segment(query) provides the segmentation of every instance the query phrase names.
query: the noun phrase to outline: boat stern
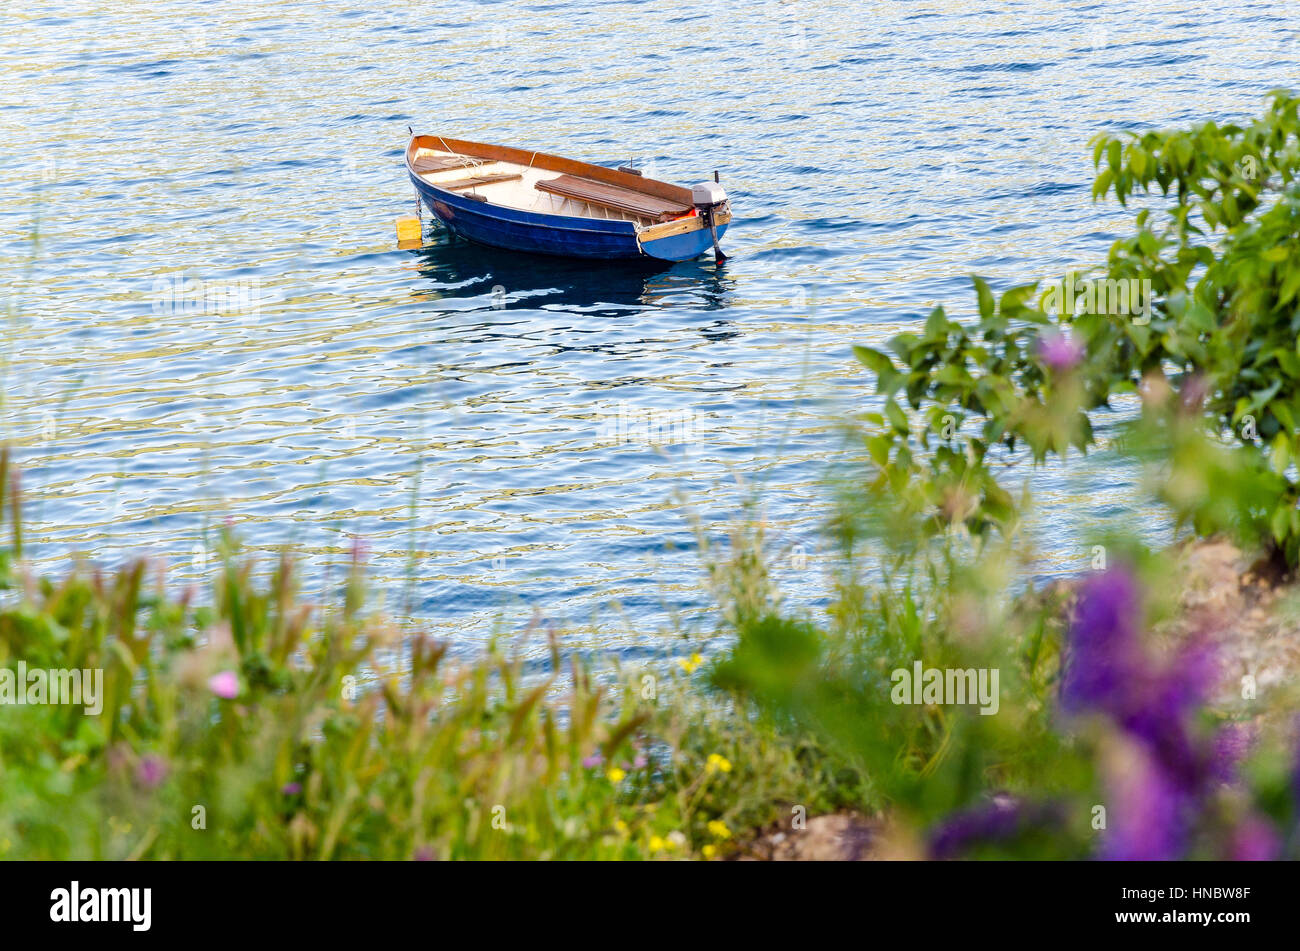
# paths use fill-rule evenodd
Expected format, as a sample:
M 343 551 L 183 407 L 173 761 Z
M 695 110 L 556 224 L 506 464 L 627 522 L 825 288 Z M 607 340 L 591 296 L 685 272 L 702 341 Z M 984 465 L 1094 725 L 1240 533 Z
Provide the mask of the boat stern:
M 705 211 L 697 207 L 688 215 L 642 229 L 638 233 L 638 239 L 642 252 L 649 256 L 666 261 L 683 261 L 693 259 L 711 248 L 714 242 L 713 233 L 715 229 L 718 240 L 724 235 L 731 220 L 730 204 L 725 200 Z

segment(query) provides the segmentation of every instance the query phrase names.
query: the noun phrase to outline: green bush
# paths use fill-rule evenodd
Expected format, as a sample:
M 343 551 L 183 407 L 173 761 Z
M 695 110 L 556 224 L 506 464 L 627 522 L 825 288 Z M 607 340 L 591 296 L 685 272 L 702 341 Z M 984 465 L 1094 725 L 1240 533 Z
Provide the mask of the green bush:
M 910 499 L 910 509 L 935 532 L 960 523 L 978 536 L 1013 527 L 1017 516 L 1011 496 L 994 476 L 996 461 L 1013 461 L 1025 448 L 1034 462 L 1094 447 L 1097 415 L 1109 412 L 1116 397 L 1141 393 L 1151 411 L 1168 419 L 1171 407 L 1196 420 L 1213 441 L 1194 444 L 1186 431 L 1178 436 L 1183 453 L 1165 452 L 1174 491 L 1165 494 L 1177 516 L 1203 533 L 1231 530 L 1247 541 L 1263 543 L 1293 567 L 1300 561 L 1300 476 L 1296 421 L 1300 416 L 1300 162 L 1300 100 L 1278 91 L 1263 117 L 1246 127 L 1203 123 L 1189 130 L 1099 137 L 1094 141 L 1095 199 L 1112 193 L 1125 207 L 1138 193 L 1165 207 L 1137 211 L 1131 236 L 1116 241 L 1100 273 L 1073 273 L 1041 291 L 1038 284 L 1016 287 L 997 297 L 983 280 L 975 278 L 978 317 L 970 326 L 951 320 L 937 307 L 921 332 L 896 335 L 887 353 L 867 347 L 854 348 L 887 400 L 865 445 L 879 467 L 875 490 L 887 483 Z M 1196 469 L 1211 464 L 1234 476 L 1227 485 L 1199 491 Z M 1148 424 L 1142 445 L 1171 444 Z M 1212 496 L 1239 489 L 1226 503 Z M 1230 452 L 1209 458 L 1218 443 Z

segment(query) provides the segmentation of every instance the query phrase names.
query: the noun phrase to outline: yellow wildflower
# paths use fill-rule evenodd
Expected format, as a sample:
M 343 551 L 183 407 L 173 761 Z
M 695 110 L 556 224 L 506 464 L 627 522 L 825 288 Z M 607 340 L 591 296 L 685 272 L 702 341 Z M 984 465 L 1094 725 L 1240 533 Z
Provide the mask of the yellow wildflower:
M 657 835 L 652 835 L 649 840 L 649 849 L 653 852 L 661 851 L 665 848 L 666 844 L 664 839 Z
M 708 844 L 703 847 L 702 852 L 704 859 L 713 859 L 717 854 L 717 847 L 712 844 Z
M 625 771 L 617 767 L 613 767 L 607 771 L 607 776 L 610 781 L 617 783 L 624 779 L 626 775 Z
M 725 773 L 729 773 L 732 768 L 731 762 L 724 757 L 716 753 L 709 755 L 706 766 L 709 772 L 719 771 Z
M 716 838 L 723 839 L 727 839 L 731 837 L 731 833 L 725 822 L 721 820 L 712 820 L 707 823 L 707 830 Z
M 693 673 L 703 662 L 702 656 L 697 652 L 691 654 L 688 659 L 678 659 L 678 663 L 687 674 Z

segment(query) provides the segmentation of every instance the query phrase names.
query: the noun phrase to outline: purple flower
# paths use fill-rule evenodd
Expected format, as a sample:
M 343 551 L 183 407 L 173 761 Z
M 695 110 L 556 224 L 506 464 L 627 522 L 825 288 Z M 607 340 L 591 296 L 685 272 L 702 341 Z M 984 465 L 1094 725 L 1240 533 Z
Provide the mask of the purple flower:
M 1082 360 L 1085 354 L 1085 346 L 1070 334 L 1053 331 L 1040 336 L 1038 342 L 1040 357 L 1045 365 L 1055 372 L 1063 373 L 1077 366 Z
M 1218 677 L 1217 657 L 1209 641 L 1202 638 L 1184 646 L 1171 660 L 1161 661 L 1147 652 L 1140 639 L 1141 599 L 1137 580 L 1127 568 L 1116 568 L 1089 577 L 1082 586 L 1067 640 L 1061 690 L 1062 707 L 1067 713 L 1090 712 L 1106 715 L 1124 738 L 1121 755 L 1107 764 L 1110 828 L 1102 856 L 1116 860 L 1180 858 L 1190 837 L 1192 819 L 1218 783 L 1231 778 L 1250 737 L 1233 726 L 1209 737 L 1197 733 L 1195 716 Z
M 1106 859 L 1122 861 L 1178 859 L 1183 852 L 1187 831 L 1187 795 L 1170 780 L 1155 760 L 1139 743 L 1128 749 L 1121 768 L 1111 768 L 1110 801 L 1107 813 L 1108 829 L 1101 856 Z
M 303 788 L 301 783 L 295 781 L 284 784 L 281 790 L 282 794 L 286 796 L 295 796 L 301 793 Z
M 1198 737 L 1192 729 L 1195 712 L 1206 698 L 1218 674 L 1217 657 L 1208 642 L 1200 641 L 1183 648 L 1172 663 L 1162 668 L 1155 668 L 1148 659 L 1140 677 L 1135 677 L 1121 710 L 1114 711 L 1117 720 L 1132 735 L 1144 741 L 1154 753 L 1163 769 L 1190 791 L 1203 786 L 1221 774 L 1222 763 L 1217 743 Z
M 223 699 L 233 699 L 239 694 L 239 683 L 237 675 L 232 671 L 223 671 L 211 677 L 208 682 L 208 686 L 212 693 Z
M 603 756 L 598 752 L 583 759 L 581 764 L 585 768 L 592 769 L 600 767 L 603 763 Z
M 992 802 L 957 812 L 949 816 L 931 832 L 929 840 L 929 855 L 935 859 L 951 859 L 960 857 L 981 844 L 1007 843 L 1025 833 L 1040 829 L 1058 827 L 1064 818 L 1060 807 L 1053 803 L 1026 804 L 1006 795 L 998 795 Z
M 1272 861 L 1278 858 L 1281 851 L 1281 843 L 1272 825 L 1258 815 L 1249 815 L 1242 820 L 1232 834 L 1230 845 L 1229 858 L 1234 861 Z
M 1179 697 L 1188 710 L 1194 709 L 1207 699 L 1222 673 L 1218 653 L 1208 637 L 1200 636 L 1182 647 L 1165 673 L 1167 679 L 1180 685 Z
M 435 853 L 431 846 L 422 846 L 416 850 L 413 856 L 413 860 L 418 861 L 431 861 L 435 860 Z
M 1297 807 L 1300 807 L 1300 745 L 1296 750 L 1291 773 L 1291 789 L 1294 801 Z M 1293 719 L 1293 735 L 1300 739 L 1300 714 Z
M 1139 594 L 1136 580 L 1127 569 L 1115 568 L 1088 577 L 1082 585 L 1068 639 L 1065 671 L 1062 681 L 1062 704 L 1067 713 L 1093 709 L 1113 712 L 1122 706 L 1135 678 L 1141 677 L 1142 656 L 1138 640 Z
M 1221 728 L 1214 736 L 1214 768 L 1216 777 L 1223 782 L 1231 782 L 1236 776 L 1237 766 L 1246 755 L 1254 741 L 1256 731 L 1250 723 L 1229 723 Z
M 1217 658 L 1208 641 L 1197 641 L 1184 648 L 1172 662 L 1161 667 L 1145 651 L 1139 637 L 1140 595 L 1136 579 L 1128 569 L 1118 567 L 1089 577 L 1081 588 L 1075 616 L 1069 632 L 1061 691 L 1063 709 L 1069 713 L 1090 711 L 1108 714 L 1127 734 L 1143 742 L 1167 771 L 1188 788 L 1198 785 L 1219 766 L 1220 756 L 1197 741 L 1190 729 L 1190 718 L 1205 698 L 1218 675 Z
M 155 755 L 149 754 L 142 757 L 137 765 L 136 772 L 136 778 L 140 785 L 148 789 L 156 788 L 166 779 L 168 768 L 166 761 Z

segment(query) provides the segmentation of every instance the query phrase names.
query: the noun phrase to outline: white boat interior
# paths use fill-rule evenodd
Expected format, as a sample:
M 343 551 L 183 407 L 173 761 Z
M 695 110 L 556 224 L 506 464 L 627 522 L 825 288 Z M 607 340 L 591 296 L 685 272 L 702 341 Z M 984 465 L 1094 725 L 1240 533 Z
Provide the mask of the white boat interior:
M 431 185 L 501 206 L 537 213 L 632 222 L 638 231 L 671 220 L 696 214 L 692 206 L 627 187 L 511 161 L 477 157 L 421 145 L 410 156 L 411 168 L 419 178 Z

